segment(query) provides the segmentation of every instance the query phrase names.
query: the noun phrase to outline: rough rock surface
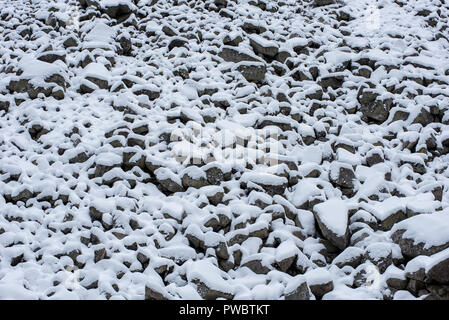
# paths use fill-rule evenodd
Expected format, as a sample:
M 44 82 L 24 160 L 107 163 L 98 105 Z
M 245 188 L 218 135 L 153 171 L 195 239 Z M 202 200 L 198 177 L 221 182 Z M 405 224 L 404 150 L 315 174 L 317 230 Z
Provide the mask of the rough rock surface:
M 449 201 L 449 6 L 447 1 L 419 0 L 352 1 L 226 0 L 74 0 L 2 1 L 0 7 L 0 299 L 261 299 L 314 300 L 329 299 L 448 299 Z

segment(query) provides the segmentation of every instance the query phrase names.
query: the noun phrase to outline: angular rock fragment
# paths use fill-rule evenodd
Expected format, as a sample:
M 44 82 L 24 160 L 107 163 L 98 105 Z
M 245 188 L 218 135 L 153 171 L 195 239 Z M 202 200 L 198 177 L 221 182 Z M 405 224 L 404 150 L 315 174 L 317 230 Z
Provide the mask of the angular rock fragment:
M 305 279 L 303 276 L 296 276 L 291 282 L 290 280 L 288 284 L 286 287 L 284 292 L 285 296 L 285 300 L 309 300 L 310 298 L 309 288 Z
M 447 213 L 443 212 L 436 212 L 438 213 L 417 215 L 402 221 L 396 224 L 391 231 L 393 241 L 400 246 L 403 255 L 412 258 L 422 255 L 429 256 L 439 252 L 449 247 L 449 240 L 448 233 L 444 231 L 449 229 L 449 217 Z
M 313 207 L 314 214 L 321 231 L 326 239 L 327 239 L 334 245 L 343 251 L 348 244 L 349 237 L 348 220 L 348 209 L 344 201 L 339 199 L 330 199 Z
M 273 58 L 277 55 L 279 46 L 274 42 L 268 40 L 258 35 L 252 35 L 249 37 L 250 43 L 250 44 L 253 48 L 254 51 L 258 54 L 260 54 L 268 57 Z

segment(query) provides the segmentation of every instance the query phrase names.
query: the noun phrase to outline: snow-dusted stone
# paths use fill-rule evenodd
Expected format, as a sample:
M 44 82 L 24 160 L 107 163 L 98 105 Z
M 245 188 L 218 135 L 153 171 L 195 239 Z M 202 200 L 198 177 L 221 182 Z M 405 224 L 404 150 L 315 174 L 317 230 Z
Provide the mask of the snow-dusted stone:
M 239 48 L 236 48 L 228 46 L 223 46 L 222 50 L 221 51 L 218 55 L 219 57 L 228 62 L 230 62 L 239 63 L 245 61 L 254 62 L 258 62 L 262 61 L 258 58 L 252 55 L 248 52 Z
M 246 267 L 250 269 L 252 271 L 257 274 L 266 274 L 272 270 L 273 257 L 271 255 L 262 253 L 258 253 L 250 256 L 244 259 L 242 259 L 241 264 L 242 267 Z
M 297 256 L 299 250 L 295 244 L 292 240 L 287 240 L 289 241 L 282 242 L 276 249 L 275 261 L 278 268 L 280 270 L 285 273 L 290 267 L 295 260 Z
M 145 288 L 145 300 L 159 300 L 157 301 L 164 300 L 168 300 L 169 296 L 165 288 L 154 282 L 151 283 L 146 285 Z
M 180 192 L 184 191 L 181 180 L 177 174 L 173 173 L 170 169 L 164 168 L 159 168 L 154 171 L 155 176 L 158 181 L 163 187 L 169 191 L 174 193 L 176 192 Z
M 207 179 L 208 182 L 213 185 L 218 185 L 222 182 L 221 181 L 225 180 L 225 174 L 222 167 L 219 163 L 215 162 L 211 162 L 201 168 L 205 171 Z
M 361 87 L 358 93 L 357 98 L 361 106 L 360 110 L 367 118 L 381 122 L 383 122 L 388 119 L 390 111 L 393 105 L 393 102 L 391 98 L 385 98 L 381 97 L 380 93 L 375 89 Z
M 132 42 L 129 33 L 122 33 L 117 36 L 116 41 L 118 41 L 119 46 L 118 51 L 119 54 L 127 56 L 130 56 L 132 51 Z
M 318 7 L 323 6 L 334 4 L 335 4 L 335 0 L 314 0 L 314 5 Z
M 355 174 L 353 170 L 351 165 L 341 162 L 334 161 L 331 165 L 329 171 L 329 177 L 330 181 L 334 183 L 344 189 L 351 191 L 354 187 Z
M 268 40 L 258 35 L 254 34 L 249 36 L 250 45 L 252 46 L 254 51 L 258 54 L 264 55 L 272 58 L 276 56 L 278 52 L 279 47 L 275 42 L 271 41 Z
M 346 203 L 342 200 L 335 198 L 318 204 L 313 207 L 314 214 L 323 236 L 339 249 L 344 250 L 348 244 L 349 235 L 348 220 L 348 209 Z
M 97 177 L 101 177 L 107 172 L 113 168 L 122 166 L 121 165 L 123 160 L 122 157 L 114 153 L 110 152 L 105 152 L 96 156 L 95 161 L 96 166 L 95 167 L 95 176 Z
M 262 187 L 268 194 L 272 196 L 277 194 L 281 195 L 284 193 L 287 186 L 288 180 L 284 177 L 279 176 L 268 173 L 260 172 L 261 173 L 255 172 L 245 172 L 240 179 L 240 183 L 247 187 L 251 187 L 251 184 L 256 184 Z
M 301 275 L 299 275 L 294 277 L 294 278 L 290 280 L 284 290 L 285 300 L 310 300 L 310 291 L 306 281 L 305 277 Z
M 264 24 L 259 21 L 261 20 L 251 20 L 247 19 L 243 24 L 241 27 L 246 33 L 251 34 L 261 34 L 267 31 L 267 29 L 264 25 Z
M 205 172 L 200 168 L 195 166 L 190 166 L 183 170 L 180 174 L 182 177 L 182 185 L 186 188 L 192 187 L 198 189 L 200 188 L 208 185 L 207 177 Z
M 126 17 L 135 12 L 137 8 L 131 0 L 99 0 L 99 6 L 103 12 L 107 14 L 110 18 L 122 19 Z
M 79 44 L 79 42 L 77 38 L 73 36 L 69 36 L 68 38 L 64 40 L 63 44 L 64 48 L 68 48 L 77 47 Z
M 238 46 L 243 40 L 242 36 L 240 34 L 236 33 L 229 33 L 231 34 L 227 34 L 223 39 L 223 44 L 229 46 Z
M 372 207 L 365 209 L 370 210 L 371 214 L 376 218 L 379 224 L 380 229 L 384 231 L 388 231 L 397 223 L 407 218 L 406 211 L 406 199 L 393 196 L 383 201 L 378 202 Z
M 266 116 L 260 119 L 259 119 L 257 123 L 257 128 L 262 129 L 269 126 L 275 126 L 279 128 L 283 131 L 287 131 L 292 130 L 292 122 L 290 119 L 286 118 L 282 118 L 278 116 Z
M 362 249 L 357 247 L 347 247 L 344 251 L 339 254 L 332 262 L 332 264 L 335 264 L 338 268 L 342 269 L 346 266 L 350 266 L 354 268 L 355 268 L 362 263 L 363 258 L 365 254 L 365 250 Z
M 376 164 L 384 162 L 384 157 L 383 153 L 380 148 L 374 148 L 367 152 L 366 154 L 365 161 L 366 159 L 366 164 L 371 167 L 372 166 L 376 165 Z
M 374 216 L 368 212 L 364 210 L 358 210 L 357 212 L 352 215 L 350 219 L 350 223 L 351 225 L 355 223 L 362 223 L 368 225 L 371 229 L 376 230 L 378 226 L 378 222 Z M 355 232 L 357 231 L 352 231 Z
M 334 289 L 334 285 L 331 273 L 325 268 L 317 268 L 307 272 L 305 275 L 306 280 L 312 293 L 313 293 L 315 297 L 320 298 L 326 294 Z
M 257 62 L 242 62 L 238 64 L 237 65 L 235 69 L 240 72 L 247 81 L 252 82 L 256 82 L 261 81 L 265 78 L 266 68 L 265 64 Z
M 151 101 L 156 99 L 160 97 L 161 91 L 158 87 L 152 84 L 142 84 L 140 85 L 134 85 L 132 89 L 133 93 L 136 95 L 144 95 L 148 97 Z
M 180 48 L 185 46 L 188 42 L 187 40 L 181 37 L 177 37 L 173 39 L 172 39 L 168 45 L 168 50 L 170 51 L 176 48 Z
M 205 186 L 201 188 L 201 192 L 204 192 L 210 203 L 214 205 L 218 205 L 222 200 L 224 196 L 224 190 L 222 187 L 218 186 Z
M 38 55 L 37 56 L 36 58 L 41 61 L 49 63 L 52 63 L 58 60 L 65 62 L 66 57 L 66 53 L 63 51 L 45 51 Z
M 9 111 L 10 103 L 10 101 L 2 97 L 1 99 L 0 97 L 0 112 L 3 111 L 6 113 Z
M 100 89 L 109 89 L 110 75 L 109 71 L 107 70 L 105 66 L 99 63 L 89 63 L 84 70 L 83 78 L 94 84 Z
M 384 274 L 385 281 L 388 287 L 394 292 L 398 290 L 405 290 L 407 286 L 408 282 L 408 279 L 406 278 L 404 270 L 402 270 L 397 267 L 393 265 L 390 265 L 387 269 Z
M 355 288 L 365 287 L 369 287 L 373 285 L 376 285 L 375 281 L 380 281 L 380 273 L 378 269 L 375 265 L 368 261 L 358 266 L 353 272 L 353 280 L 352 287 Z
M 92 220 L 95 221 L 102 221 L 104 215 L 109 213 L 116 208 L 113 202 L 109 199 L 97 199 L 93 201 L 89 207 L 89 214 Z
M 188 281 L 196 284 L 197 290 L 201 297 L 206 300 L 215 300 L 218 298 L 233 299 L 234 295 L 234 289 L 222 276 L 223 272 L 207 260 L 202 260 L 189 263 L 187 267 L 187 273 L 186 273 Z
M 330 87 L 335 90 L 341 88 L 344 82 L 345 77 L 343 74 L 337 73 L 330 73 L 332 74 L 325 75 L 321 77 L 319 83 L 323 89 L 328 89 L 326 88 Z
M 383 273 L 387 268 L 389 266 L 393 263 L 393 258 L 391 244 L 378 242 L 379 243 L 373 243 L 369 245 L 366 249 L 365 258 L 371 262 L 378 267 L 380 273 Z
M 431 261 L 427 266 L 427 270 L 426 274 L 429 279 L 438 283 L 445 284 L 449 284 L 449 249 L 446 249 L 431 256 L 430 255 Z
M 415 257 L 421 255 L 429 256 L 445 249 L 449 247 L 449 233 L 446 231 L 449 230 L 449 215 L 446 211 L 429 214 L 425 214 L 417 215 L 399 222 L 392 228 L 391 232 L 393 241 L 401 247 L 402 254 L 409 257 Z
M 18 67 L 20 71 L 19 76 L 12 77 L 7 87 L 10 93 L 28 93 L 28 96 L 32 99 L 36 99 L 41 92 L 47 97 L 52 96 L 58 99 L 64 98 L 64 92 L 67 85 L 65 70 L 59 65 L 40 61 L 29 56 L 26 56 L 21 59 Z

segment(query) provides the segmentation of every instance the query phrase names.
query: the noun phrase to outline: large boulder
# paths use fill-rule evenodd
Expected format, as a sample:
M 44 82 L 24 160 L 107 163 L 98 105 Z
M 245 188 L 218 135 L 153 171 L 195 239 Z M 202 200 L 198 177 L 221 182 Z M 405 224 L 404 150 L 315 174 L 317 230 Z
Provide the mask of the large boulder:
M 178 175 L 177 175 L 170 170 L 162 167 L 155 170 L 154 173 L 158 182 L 160 183 L 162 187 L 171 192 L 175 193 L 184 191 L 181 180 Z
M 346 248 L 348 244 L 349 235 L 348 220 L 348 209 L 345 202 L 340 199 L 334 198 L 318 204 L 313 207 L 314 214 L 319 227 L 325 238 L 330 241 L 333 245 L 342 250 Z
M 427 277 L 431 280 L 443 284 L 449 284 L 449 248 L 442 251 L 431 256 L 431 261 L 427 267 Z
M 396 224 L 391 231 L 393 241 L 399 245 L 404 256 L 411 257 L 422 255 L 430 256 L 449 247 L 449 214 L 446 212 L 437 212 L 439 213 L 427 214 L 420 214 L 404 220 Z
M 392 98 L 388 98 L 382 97 L 378 89 L 367 87 L 361 87 L 358 93 L 357 98 L 360 105 L 360 110 L 364 116 L 368 118 L 382 123 L 388 119 L 393 103 Z
M 240 177 L 240 182 L 244 188 L 251 188 L 251 185 L 254 184 L 259 186 L 263 188 L 269 195 L 273 196 L 277 194 L 281 195 L 284 193 L 288 183 L 288 180 L 284 177 L 279 176 L 267 173 L 257 172 L 246 172 Z
M 254 34 L 249 36 L 250 45 L 251 45 L 254 51 L 258 54 L 272 58 L 273 58 L 277 55 L 279 48 L 279 47 L 275 42 L 271 41 L 268 40 L 256 34 Z
M 324 6 L 334 4 L 336 3 L 335 0 L 314 0 L 314 2 L 313 2 L 316 7 Z
M 218 56 L 227 62 L 231 62 L 238 63 L 244 61 L 255 62 L 262 61 L 258 58 L 253 55 L 249 52 L 241 49 L 242 48 L 237 48 L 229 46 L 223 46 L 223 47 L 220 53 L 218 53 Z
M 285 300 L 309 300 L 310 298 L 310 291 L 305 278 L 301 275 L 298 275 L 291 279 L 287 285 L 284 292 L 285 296 Z
M 199 295 L 206 300 L 215 300 L 218 298 L 233 299 L 234 295 L 234 288 L 223 278 L 224 272 L 207 260 L 194 261 L 196 262 L 191 261 L 187 262 L 187 280 L 190 282 L 195 284 Z
M 131 0 L 102 0 L 98 2 L 102 11 L 112 18 L 119 19 L 121 20 L 127 18 L 131 14 L 135 12 L 137 8 Z
M 334 161 L 331 165 L 329 171 L 329 178 L 332 183 L 341 189 L 342 193 L 350 197 L 354 192 L 354 188 L 355 174 L 351 165 L 342 162 Z

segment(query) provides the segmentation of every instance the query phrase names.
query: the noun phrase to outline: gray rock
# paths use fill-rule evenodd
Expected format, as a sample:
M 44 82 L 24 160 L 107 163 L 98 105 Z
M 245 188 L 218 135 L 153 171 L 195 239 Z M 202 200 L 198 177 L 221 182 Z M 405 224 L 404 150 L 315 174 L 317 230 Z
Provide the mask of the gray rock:
M 358 267 L 362 262 L 365 252 L 363 249 L 356 247 L 348 247 L 335 258 L 332 263 L 336 265 L 339 268 L 343 268 L 346 266 L 350 266 L 354 268 Z
M 323 297 L 326 293 L 331 292 L 334 288 L 333 280 L 328 282 L 320 284 L 316 284 L 312 285 L 309 286 L 311 291 L 315 296 L 315 297 L 319 298 Z
M 292 282 L 287 285 L 285 295 L 285 300 L 310 300 L 310 294 L 308 286 L 306 281 L 302 278 L 295 279 L 296 277 L 292 280 Z
M 38 60 L 49 63 L 52 63 L 58 60 L 65 62 L 66 58 L 66 56 L 65 52 L 51 51 L 47 51 L 38 55 L 37 58 Z
M 242 37 L 238 35 L 232 38 L 228 35 L 227 34 L 223 40 L 223 44 L 225 45 L 232 46 L 238 46 L 243 40 L 243 38 Z
M 314 211 L 314 214 L 318 225 L 324 237 L 331 242 L 331 244 L 340 249 L 340 250 L 344 250 L 347 246 L 349 241 L 349 228 L 347 228 L 345 233 L 343 235 L 339 235 L 332 231 L 331 228 L 333 226 L 329 226 L 324 223 L 320 217 L 321 216 Z
M 384 161 L 384 159 L 382 151 L 377 149 L 372 149 L 374 150 L 370 150 L 366 155 L 366 161 L 367 165 L 371 167 L 372 166 L 379 163 L 383 163 Z
M 266 32 L 267 30 L 266 28 L 260 25 L 257 25 L 252 22 L 248 21 L 246 22 L 244 22 L 244 23 L 241 27 L 244 31 L 250 34 L 256 33 L 254 34 L 260 34 Z
M 132 43 L 129 34 L 122 34 L 117 37 L 117 40 L 119 44 L 119 48 L 118 53 L 121 55 L 130 56 L 132 51 Z
M 321 86 L 325 89 L 328 87 L 330 87 L 335 90 L 342 87 L 342 86 L 344 82 L 344 77 L 343 75 L 339 75 L 329 74 L 331 75 L 322 76 L 320 82 L 319 82 Z
M 135 12 L 135 8 L 132 4 L 131 1 L 128 3 L 121 1 L 123 2 L 109 2 L 101 7 L 102 11 L 112 18 L 121 19 Z
M 105 89 L 108 90 L 109 88 L 109 82 L 103 79 L 94 77 L 95 76 L 87 76 L 85 79 L 93 83 L 101 89 Z
M 5 99 L 0 99 L 0 111 L 5 111 L 6 114 L 9 110 L 10 105 L 10 101 L 9 101 Z
M 261 60 L 256 57 L 250 55 L 242 51 L 232 47 L 226 46 L 224 46 L 221 51 L 218 55 L 220 57 L 224 60 L 228 62 L 232 62 L 237 63 L 245 61 L 254 62 L 258 62 Z
M 404 234 L 406 230 L 398 228 L 391 236 L 394 242 L 400 246 L 402 254 L 408 257 L 415 257 L 421 255 L 429 256 L 445 249 L 449 247 L 449 242 L 439 245 L 434 245 L 426 247 L 426 244 L 423 242 L 416 242 L 414 239 L 405 237 Z M 406 220 L 412 219 L 419 216 L 415 216 Z
M 95 250 L 94 255 L 94 262 L 97 263 L 97 262 L 102 260 L 105 259 L 106 255 L 106 248 L 100 248 L 102 249 Z
M 446 252 L 449 250 L 445 250 L 445 255 L 442 255 L 442 258 L 437 258 L 439 259 L 435 262 L 433 264 L 430 268 L 427 273 L 427 277 L 431 280 L 441 284 L 449 284 L 449 256 Z M 438 254 L 434 255 L 437 256 Z
M 172 40 L 171 40 L 168 46 L 169 51 L 173 50 L 175 48 L 184 47 L 188 42 L 187 40 L 180 38 L 176 38 Z
M 353 169 L 348 165 L 341 163 L 341 165 L 336 165 L 332 167 L 329 173 L 329 177 L 330 181 L 339 186 L 343 188 L 349 189 L 353 189 L 354 188 L 354 184 L 355 176 Z
M 422 107 L 419 113 L 415 118 L 413 121 L 413 123 L 418 123 L 422 125 L 422 126 L 426 126 L 435 121 L 434 116 L 428 111 L 423 107 Z
M 247 81 L 252 82 L 256 82 L 264 80 L 266 71 L 266 67 L 264 64 L 260 63 L 243 63 L 238 66 L 237 69 L 243 76 Z
M 384 273 L 385 271 L 393 262 L 391 247 L 391 245 L 387 243 L 373 243 L 366 248 L 365 259 L 373 263 L 378 268 L 380 273 Z
M 136 95 L 147 95 L 150 100 L 154 100 L 160 97 L 160 91 L 159 89 L 155 89 L 140 87 L 141 86 L 133 88 L 133 93 Z
M 153 286 L 153 288 L 146 286 L 145 289 L 145 300 L 168 300 L 166 296 L 161 292 L 154 287 L 156 286 Z
M 395 110 L 393 115 L 392 122 L 399 121 L 405 121 L 409 118 L 410 114 L 408 111 L 400 109 L 396 109 L 398 110 Z
M 63 44 L 64 48 L 78 47 L 77 46 L 79 45 L 78 41 L 75 37 L 71 36 L 64 40 Z
M 229 293 L 218 291 L 220 290 L 213 289 L 209 287 L 203 282 L 197 279 L 196 279 L 191 282 L 194 282 L 197 286 L 197 290 L 199 294 L 203 299 L 208 300 L 215 300 L 218 298 L 223 298 L 229 300 L 233 299 L 234 295 Z
M 407 218 L 406 214 L 403 210 L 399 210 L 381 219 L 379 219 L 380 228 L 382 231 L 386 231 L 391 230 L 392 227 L 397 223 Z
M 379 122 L 384 122 L 389 116 L 390 110 L 393 104 L 392 98 L 381 99 L 378 92 L 370 88 L 362 87 L 358 93 L 357 98 L 361 106 L 360 110 L 363 114 L 365 116 L 370 119 L 375 120 Z
M 169 191 L 174 193 L 177 192 L 182 192 L 185 190 L 184 189 L 180 183 L 179 178 L 173 173 L 167 169 L 165 168 L 158 168 L 153 172 L 156 176 L 157 181 L 162 185 L 162 187 Z M 148 166 L 147 162 L 145 166 Z
M 89 214 L 92 220 L 95 221 L 102 221 L 103 212 L 102 212 L 93 206 L 90 206 L 89 209 Z
M 261 37 L 257 36 L 253 36 L 249 38 L 250 44 L 255 52 L 259 54 L 273 58 L 278 54 L 278 46 L 274 44 L 271 44 L 267 45 L 264 40 L 265 39 L 258 39 Z
M 387 278 L 386 283 L 389 288 L 395 290 L 404 290 L 406 289 L 408 284 L 408 280 L 399 278 L 397 277 L 391 276 Z
M 320 6 L 324 6 L 334 4 L 336 3 L 335 0 L 314 0 L 314 5 L 318 7 Z
M 266 274 L 271 271 L 271 269 L 263 265 L 261 259 L 260 259 L 256 257 L 255 258 L 249 261 L 245 262 L 242 266 L 243 267 L 247 267 L 255 273 L 258 274 Z
M 200 177 L 193 175 L 192 176 L 191 172 L 186 172 L 182 177 L 182 183 L 185 188 L 193 187 L 194 188 L 198 189 L 209 184 L 206 178 L 205 172 L 201 171 L 205 175 Z M 195 167 L 193 167 L 199 169 L 197 170 L 202 170 L 196 167 Z
M 224 174 L 220 166 L 211 164 L 207 166 L 206 166 L 205 170 L 207 179 L 210 184 L 215 185 L 219 185 L 224 179 Z

